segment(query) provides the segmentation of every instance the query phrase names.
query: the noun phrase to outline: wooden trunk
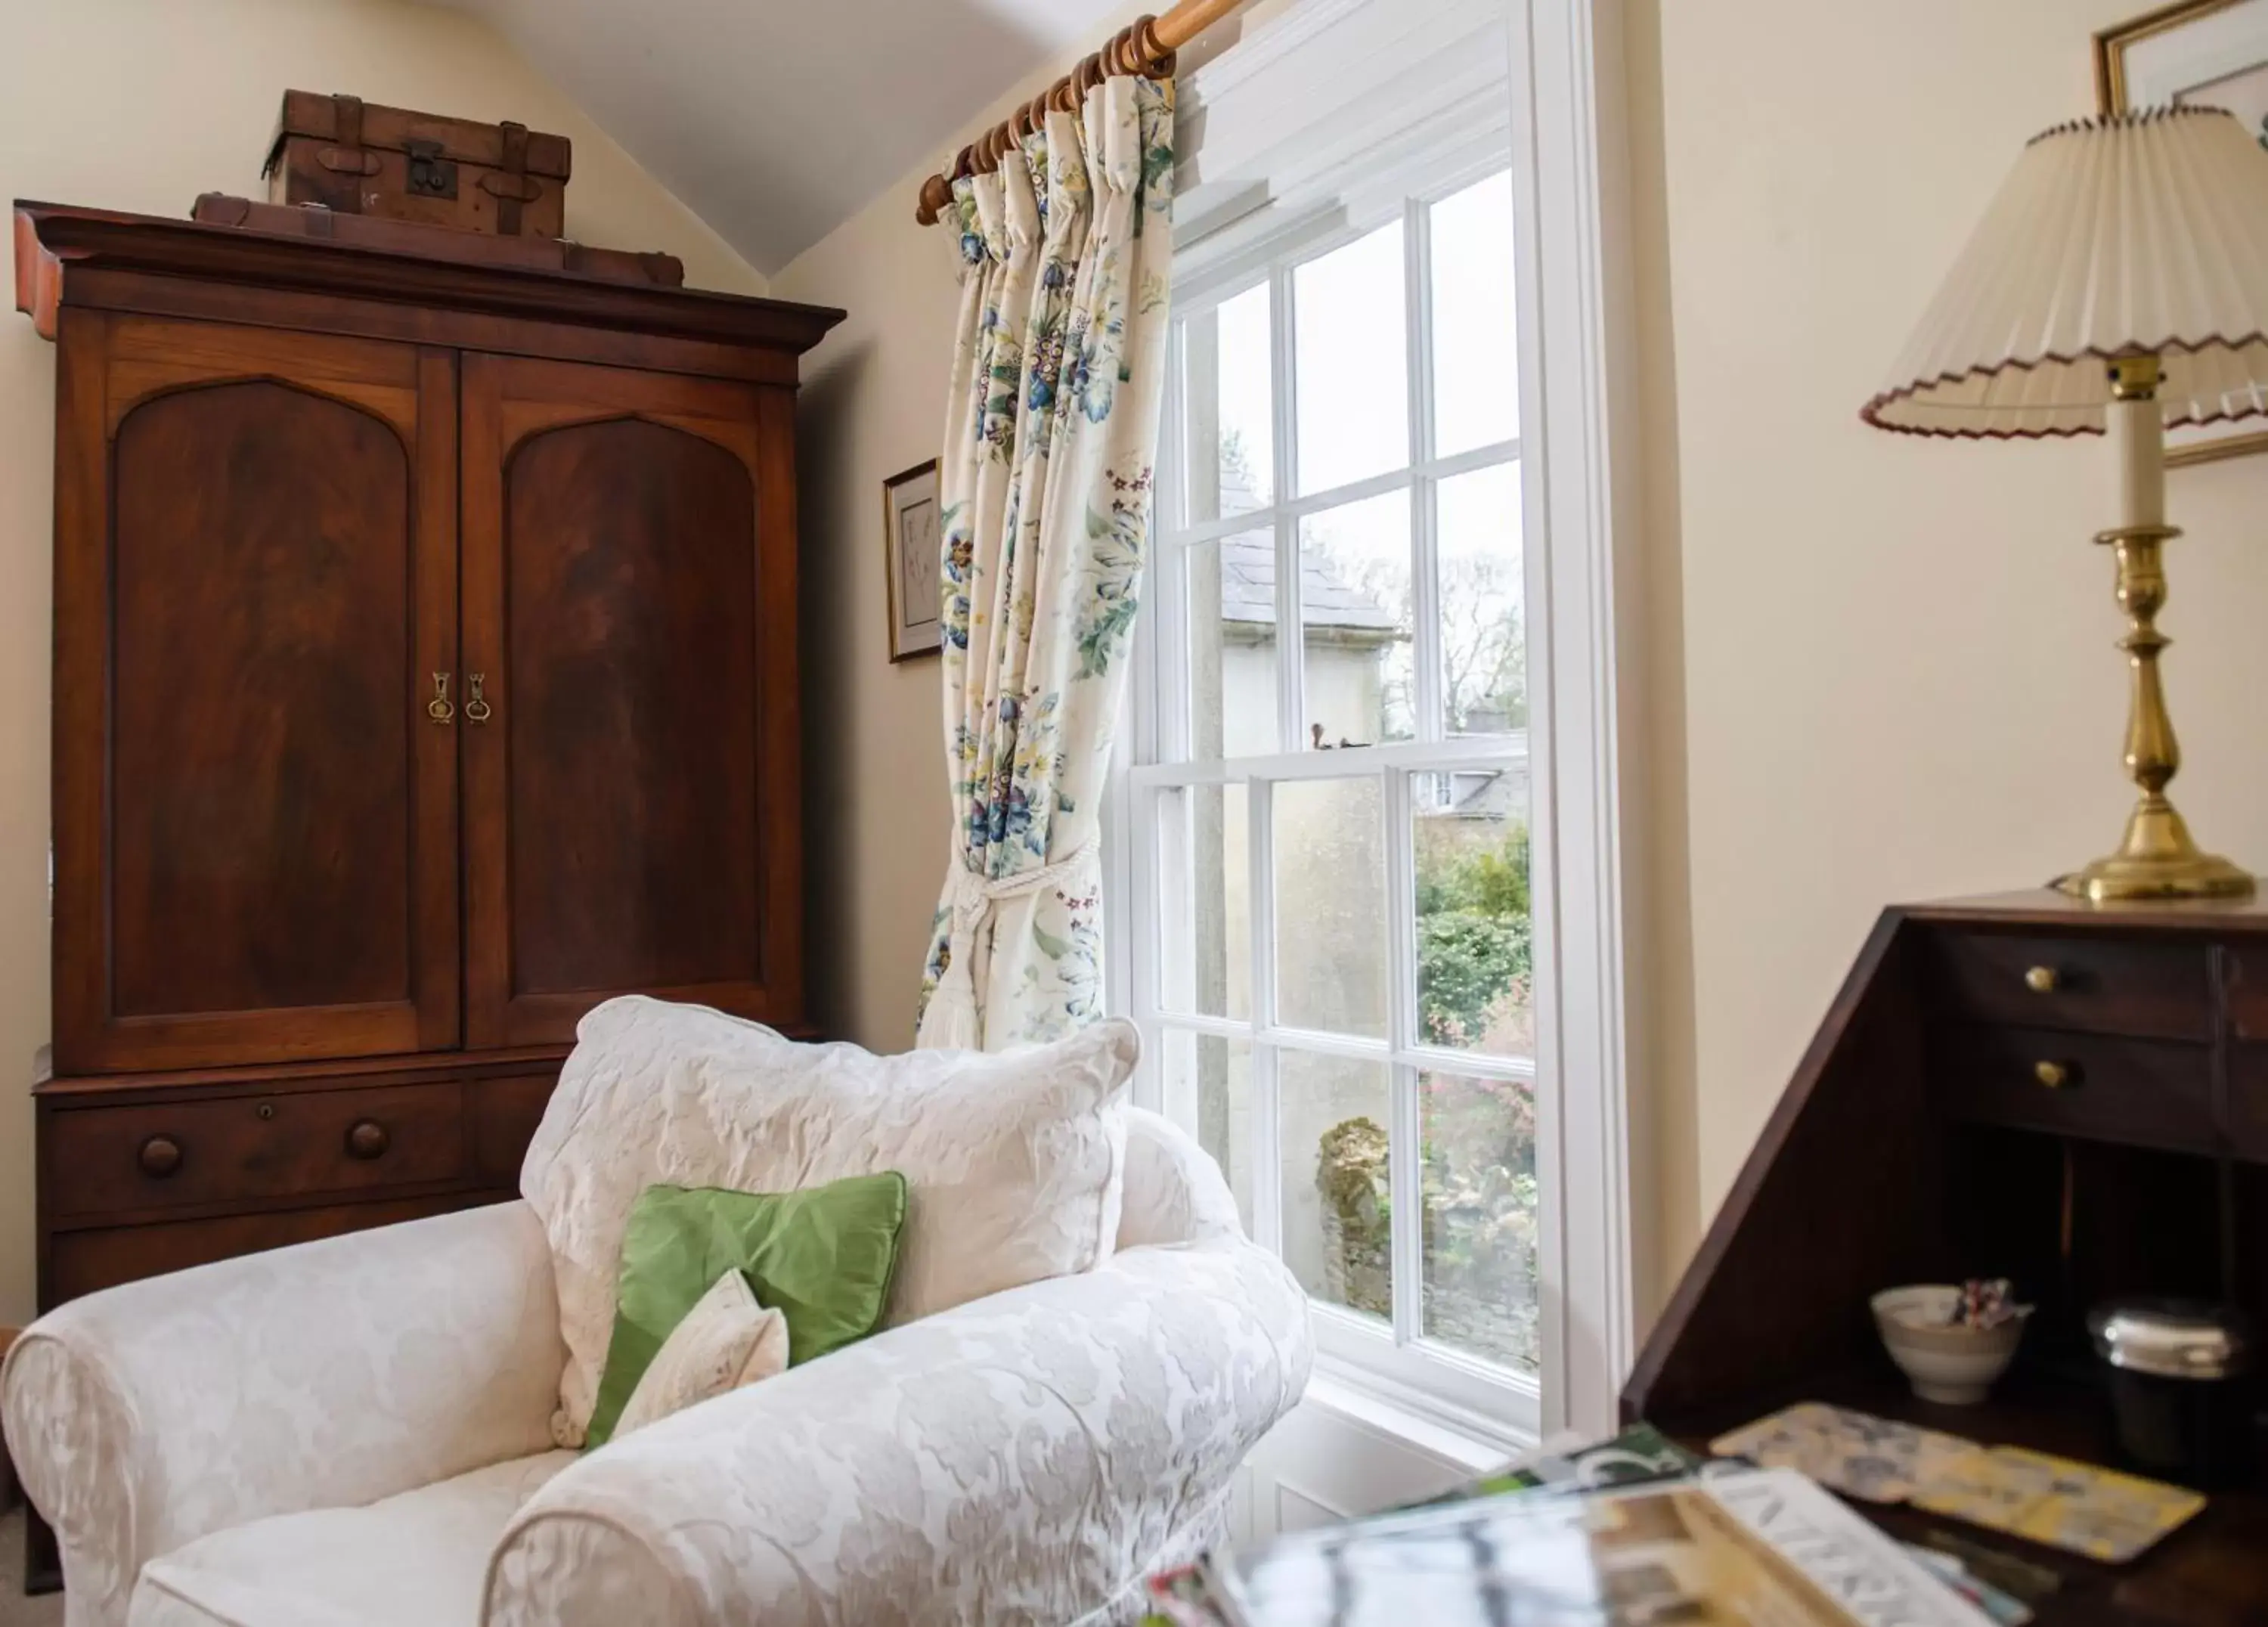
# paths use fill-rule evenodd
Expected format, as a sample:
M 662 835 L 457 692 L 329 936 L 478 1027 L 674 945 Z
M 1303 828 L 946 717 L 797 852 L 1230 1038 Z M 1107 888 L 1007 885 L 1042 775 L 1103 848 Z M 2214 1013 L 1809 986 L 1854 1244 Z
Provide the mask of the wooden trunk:
M 264 170 L 274 204 L 319 204 L 337 213 L 376 216 L 492 234 L 557 239 L 564 236 L 563 195 L 572 153 L 568 138 L 531 131 L 514 122 L 490 124 L 362 102 L 357 97 L 286 91 Z
M 803 1028 L 792 407 L 798 358 L 841 313 L 772 302 L 379 254 L 322 242 L 41 205 L 18 206 L 18 302 L 58 344 L 55 728 L 54 1077 L 37 1087 L 41 1307 L 157 1271 L 514 1195 L 519 1160 L 584 1011 L 618 991 L 695 999 L 797 1032 Z
M 2104 1377 L 2085 1329 L 2090 1306 L 2135 1293 L 2220 1300 L 2268 1322 L 2268 911 L 2258 904 L 2091 906 L 2043 892 L 1892 909 L 1882 916 L 1638 1358 L 1621 1404 L 1693 1446 L 1797 1400 L 1836 1403 L 1996 1445 L 2019 1446 L 2097 1463 L 2116 1463 Z M 1901 1506 L 1853 1505 L 1903 1541 L 1948 1538 L 2013 1555 L 2053 1577 L 2054 1588 L 2030 1601 L 2041 1627 L 2225 1627 L 2268 1622 L 2268 1440 L 2255 1436 L 2255 1483 L 2213 1493 L 2205 1511 L 2130 1564 L 2112 1566 Z M 2006 1276 L 2035 1308 L 2014 1366 L 1983 1403 L 1953 1408 L 1918 1400 L 1888 1362 L 1867 1307 L 1869 1295 L 1889 1285 Z

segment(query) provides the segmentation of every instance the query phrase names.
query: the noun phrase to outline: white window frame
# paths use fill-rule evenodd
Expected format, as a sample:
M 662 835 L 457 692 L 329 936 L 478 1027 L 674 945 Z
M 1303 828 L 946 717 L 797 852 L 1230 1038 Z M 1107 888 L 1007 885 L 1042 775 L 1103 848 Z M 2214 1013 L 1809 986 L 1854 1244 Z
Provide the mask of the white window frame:
M 1406 143 L 1377 143 L 1374 175 L 1307 217 L 1273 223 L 1237 254 L 1217 254 L 1175 289 L 1177 319 L 1270 279 L 1277 353 L 1274 509 L 1189 528 L 1184 543 L 1275 524 L 1279 630 L 1298 627 L 1297 515 L 1409 483 L 1413 490 L 1416 615 L 1434 617 L 1431 485 L 1440 478 L 1517 457 L 1523 475 L 1529 719 L 1528 736 L 1463 737 L 1194 764 L 1177 760 L 1187 707 L 1158 704 L 1160 649 L 1180 651 L 1185 575 L 1177 566 L 1152 572 L 1148 614 L 1138 626 L 1130 738 L 1108 808 L 1111 1000 L 1151 1041 L 1136 1089 L 1144 1105 L 1186 1115 L 1190 1104 L 1165 1101 L 1159 1042 L 1168 1030 L 1266 1042 L 1253 1051 L 1253 1203 L 1258 1241 L 1280 1247 L 1280 1166 L 1271 1044 L 1388 1062 L 1395 1082 L 1388 1154 L 1394 1165 L 1393 1333 L 1338 1307 L 1314 1305 L 1321 1365 L 1331 1377 L 1483 1439 L 1521 1440 L 1566 1428 L 1606 1430 L 1635 1349 L 1628 1058 L 1631 1049 L 1621 764 L 1634 746 L 1624 722 L 1621 625 L 1637 614 L 1620 563 L 1635 546 L 1624 497 L 1634 454 L 1627 392 L 1617 377 L 1624 353 L 1619 0 L 1498 0 L 1509 44 L 1510 129 L 1456 159 L 1435 141 L 1412 173 Z M 1188 784 L 1246 783 L 1251 873 L 1270 874 L 1270 785 L 1292 779 L 1378 776 L 1392 853 L 1407 847 L 1410 773 L 1451 766 L 1529 769 L 1536 1056 L 1532 1062 L 1425 1047 L 1412 1030 L 1416 927 L 1409 874 L 1388 876 L 1395 1021 L 1383 1042 L 1280 1029 L 1272 1009 L 1274 938 L 1265 885 L 1255 887 L 1251 1022 L 1161 1009 L 1156 834 L 1161 798 Z M 1536 1080 L 1541 1374 L 1529 1380 L 1422 1337 L 1417 1071 Z M 1334 490 L 1292 496 L 1290 267 L 1381 225 L 1405 208 L 1405 283 L 1411 332 L 1411 464 Z M 1431 297 L 1419 207 L 1506 165 L 1514 186 L 1522 435 L 1520 441 L 1432 460 L 1421 302 Z M 1278 26 L 1292 43 L 1382 0 L 1310 0 Z M 1298 717 L 1302 639 L 1277 639 L 1280 716 Z M 1439 714 L 1438 674 L 1416 662 L 1421 736 Z M 1179 446 L 1175 391 L 1170 389 L 1161 445 Z M 1168 672 L 1169 693 L 1182 697 L 1187 673 Z M 1161 468 L 1160 499 L 1182 485 Z

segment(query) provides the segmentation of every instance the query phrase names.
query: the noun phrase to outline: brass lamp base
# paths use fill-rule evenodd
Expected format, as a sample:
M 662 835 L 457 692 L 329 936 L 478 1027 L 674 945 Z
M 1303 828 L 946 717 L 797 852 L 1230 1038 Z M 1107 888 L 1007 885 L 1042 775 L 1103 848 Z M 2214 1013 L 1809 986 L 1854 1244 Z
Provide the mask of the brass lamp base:
M 2057 889 L 2098 904 L 2128 902 L 2248 898 L 2255 893 L 2255 878 L 2228 859 L 2198 850 L 2177 811 L 2161 796 L 2145 796 L 2132 814 L 2120 850 L 2053 882 Z
M 2053 883 L 2060 890 L 2098 904 L 2125 902 L 2247 898 L 2255 892 L 2255 878 L 2228 859 L 2201 851 L 2164 791 L 2181 764 L 2179 747 L 2164 699 L 2158 659 L 2169 641 L 2156 629 L 2155 619 L 2167 594 L 2161 550 L 2179 530 L 2160 523 L 2120 526 L 2098 534 L 2097 541 L 2112 548 L 2117 564 L 2116 593 L 2131 625 L 2118 645 L 2128 656 L 2132 684 L 2124 762 L 2142 793 L 2130 815 L 2119 849 Z

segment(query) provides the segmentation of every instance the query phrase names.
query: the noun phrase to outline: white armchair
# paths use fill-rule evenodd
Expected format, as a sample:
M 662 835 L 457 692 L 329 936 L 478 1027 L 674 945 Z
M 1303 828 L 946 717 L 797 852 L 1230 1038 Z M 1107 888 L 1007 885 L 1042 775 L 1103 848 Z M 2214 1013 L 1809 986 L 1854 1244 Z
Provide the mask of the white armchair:
M 752 1623 L 1108 1623 L 1138 1614 L 1142 1578 L 1219 1538 L 1233 1469 L 1304 1388 L 1311 1353 L 1304 1297 L 1280 1263 L 1245 1240 L 1219 1170 L 1181 1131 L 1138 1111 L 1131 1115 L 1119 1251 L 1097 1270 L 998 1294 L 909 1324 L 585 1454 L 551 1449 L 549 1422 L 564 1358 L 544 1229 L 525 1203 L 365 1232 L 136 1284 L 74 1301 L 27 1329 L 0 1373 L 0 1415 L 32 1501 L 56 1528 L 63 1553 L 69 1627 L 751 1627 Z

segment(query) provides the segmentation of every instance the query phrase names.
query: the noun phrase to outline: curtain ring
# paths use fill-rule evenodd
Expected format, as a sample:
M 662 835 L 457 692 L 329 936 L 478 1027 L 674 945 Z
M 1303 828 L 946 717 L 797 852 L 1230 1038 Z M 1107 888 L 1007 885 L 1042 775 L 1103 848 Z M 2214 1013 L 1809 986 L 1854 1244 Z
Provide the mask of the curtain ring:
M 1136 68 L 1129 60 L 1129 54 L 1139 25 L 1130 25 L 1114 36 L 1103 52 L 1107 61 L 1106 71 L 1122 76 L 1136 72 Z
M 975 149 L 973 144 L 961 149 L 947 176 L 948 181 L 968 178 L 974 172 L 973 164 Z
M 1165 48 L 1156 32 L 1156 18 L 1146 16 L 1138 21 L 1136 26 L 1138 32 L 1137 49 L 1145 65 L 1139 70 L 1154 80 L 1167 80 L 1173 77 L 1177 64 L 1177 52 Z

